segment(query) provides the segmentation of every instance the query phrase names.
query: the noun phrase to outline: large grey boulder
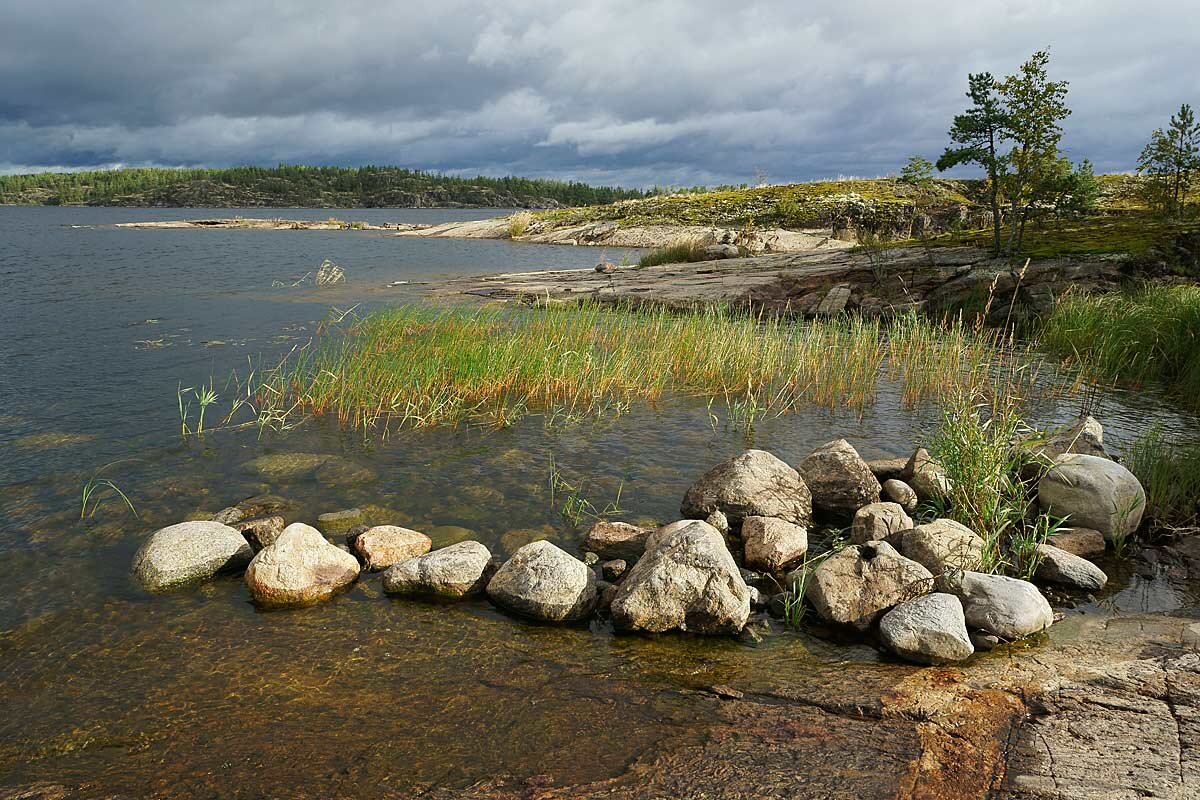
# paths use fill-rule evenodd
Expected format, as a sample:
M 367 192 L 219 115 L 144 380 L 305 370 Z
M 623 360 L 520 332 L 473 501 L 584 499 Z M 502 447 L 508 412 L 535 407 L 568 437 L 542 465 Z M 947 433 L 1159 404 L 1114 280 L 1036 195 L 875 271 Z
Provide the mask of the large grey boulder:
M 1145 492 L 1137 478 L 1125 467 L 1108 459 L 1092 455 L 1066 454 L 1056 459 L 1055 464 L 1038 482 L 1038 500 L 1042 510 L 1055 516 L 1065 518 L 1074 526 L 1096 529 L 1110 542 L 1120 540 L 1136 531 L 1141 521 L 1146 502 Z
M 825 514 L 846 516 L 854 514 L 860 507 L 880 501 L 881 485 L 871 470 L 852 445 L 843 438 L 829 443 L 819 448 L 802 461 L 797 468 L 812 496 L 812 504 L 815 511 Z
M 352 546 L 355 552 L 364 562 L 366 569 L 373 571 L 382 570 L 429 552 L 432 545 L 431 539 L 423 533 L 394 525 L 380 525 L 369 528 L 354 538 Z
M 960 661 L 972 655 L 974 651 L 966 626 L 962 604 L 954 595 L 943 593 L 932 593 L 900 604 L 885 614 L 880 621 L 880 639 L 887 648 L 901 657 L 918 663 L 935 665 Z
M 162 528 L 151 535 L 136 553 L 133 563 L 133 573 L 145 589 L 152 591 L 160 591 L 209 578 L 219 573 L 239 570 L 249 562 L 253 555 L 250 546 L 239 531 L 222 523 L 211 521 L 191 521 Z
M 645 554 L 627 573 L 616 591 L 610 609 L 614 625 L 620 630 L 658 632 L 678 629 L 703 634 L 735 634 L 744 627 L 750 612 L 750 592 L 720 532 L 703 521 L 691 520 L 662 527 L 649 540 Z
M 806 527 L 811 523 L 812 503 L 811 494 L 798 472 L 773 455 L 762 450 L 750 450 L 709 470 L 688 489 L 681 506 L 681 516 L 688 519 L 705 520 L 715 511 L 722 511 L 732 529 L 738 529 L 747 516 L 774 517 Z
M 1053 623 L 1053 611 L 1044 597 L 1033 583 L 1011 577 L 968 571 L 955 576 L 949 583 L 950 589 L 962 602 L 967 625 L 972 629 L 982 630 L 1008 640 L 1018 639 L 1042 631 Z
M 807 532 L 804 527 L 780 519 L 754 516 L 745 518 L 742 526 L 741 537 L 743 543 L 745 563 L 749 568 L 773 573 L 804 556 L 807 550 Z
M 1049 544 L 1038 545 L 1038 553 L 1041 558 L 1034 575 L 1038 580 L 1088 591 L 1099 591 L 1107 584 L 1107 576 L 1102 569 L 1086 559 Z
M 950 490 L 950 481 L 944 468 L 932 458 L 926 448 L 918 448 L 910 459 L 902 475 L 903 479 L 914 491 L 920 500 L 929 501 L 947 496 Z
M 864 545 L 851 545 L 825 558 L 809 577 L 804 595 L 824 621 L 841 625 L 850 625 L 862 630 L 869 628 L 882 613 L 899 603 L 928 593 L 933 587 L 933 575 L 922 565 L 901 555 L 886 542 L 874 542 Z
M 552 622 L 568 622 L 583 619 L 593 612 L 597 599 L 596 576 L 592 569 L 549 541 L 542 540 L 523 545 L 493 575 L 486 587 L 488 597 L 499 606 L 512 612 L 541 621 Z
M 311 526 L 301 523 L 294 523 L 286 527 L 277 540 L 254 556 L 246 572 L 246 582 L 251 595 L 257 604 L 268 607 L 302 606 L 320 602 L 353 583 L 359 575 L 359 564 L 354 556 L 327 541 L 321 533 Z
M 596 523 L 585 537 L 584 551 L 596 553 L 601 560 L 623 560 L 629 563 L 637 561 L 645 550 L 646 541 L 653 529 L 638 526 L 623 522 L 602 521 Z
M 913 528 L 913 521 L 899 504 L 892 502 L 880 502 L 866 505 L 856 511 L 852 524 L 850 537 L 853 544 L 860 544 L 885 539 L 893 534 Z
M 967 570 L 978 571 L 982 566 L 984 540 L 965 526 L 953 520 L 942 518 L 903 532 L 896 538 L 900 552 L 906 556 L 920 563 L 936 575 L 955 570 Z
M 480 593 L 484 590 L 491 574 L 491 554 L 487 547 L 476 541 L 463 541 L 407 560 L 390 567 L 383 573 L 382 580 L 384 591 L 394 594 L 412 594 L 451 598 L 457 598 Z

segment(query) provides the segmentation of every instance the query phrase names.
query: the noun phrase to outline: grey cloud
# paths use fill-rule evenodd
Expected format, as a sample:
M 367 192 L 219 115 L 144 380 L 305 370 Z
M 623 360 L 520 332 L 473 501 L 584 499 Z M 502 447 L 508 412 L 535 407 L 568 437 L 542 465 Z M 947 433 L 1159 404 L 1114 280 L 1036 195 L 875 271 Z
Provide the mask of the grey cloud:
M 0 171 L 36 167 L 77 168 L 117 164 L 392 163 L 464 173 L 547 175 L 632 184 L 746 181 L 759 169 L 775 180 L 887 173 L 917 151 L 933 158 L 943 148 L 949 118 L 962 107 L 967 71 L 1010 72 L 1033 50 L 1050 45 L 1054 76 L 1072 81 L 1066 149 L 1107 169 L 1130 169 L 1143 140 L 1183 101 L 1200 102 L 1200 71 L 1195 70 L 1200 30 L 1190 23 L 1190 0 L 999 0 L 977 3 L 917 0 L 904 4 L 857 0 L 842 3 L 586 0 L 570 3 L 546 0 L 406 2 L 170 3 L 152 0 L 112 0 L 108 3 L 8 0 L 0 37 Z

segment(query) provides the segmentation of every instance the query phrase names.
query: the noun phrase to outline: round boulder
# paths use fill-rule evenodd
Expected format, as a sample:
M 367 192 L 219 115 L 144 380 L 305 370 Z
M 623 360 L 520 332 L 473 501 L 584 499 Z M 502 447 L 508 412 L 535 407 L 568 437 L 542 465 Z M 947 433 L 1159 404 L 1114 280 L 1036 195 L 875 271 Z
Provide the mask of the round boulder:
M 905 659 L 923 664 L 935 665 L 961 661 L 973 654 L 974 649 L 967 630 L 962 605 L 956 596 L 944 593 L 932 593 L 902 603 L 886 613 L 880 620 L 880 639 L 888 649 Z
M 133 572 L 143 587 L 151 591 L 160 591 L 206 579 L 222 572 L 236 571 L 247 565 L 253 555 L 249 544 L 239 531 L 222 523 L 211 521 L 191 521 L 156 530 L 139 549 L 133 561 Z
M 663 632 L 676 629 L 702 634 L 737 634 L 744 627 L 750 612 L 750 592 L 720 532 L 703 521 L 690 520 L 661 527 L 649 540 L 645 554 L 628 572 L 616 591 L 611 606 L 612 619 L 617 629 L 630 631 Z
M 428 553 L 432 545 L 431 539 L 423 533 L 393 525 L 380 525 L 369 528 L 354 538 L 352 545 L 355 552 L 364 562 L 366 569 L 373 571 L 381 570 Z
M 953 520 L 942 518 L 903 532 L 897 538 L 900 551 L 907 557 L 920 563 L 936 575 L 955 570 L 979 570 L 982 566 L 984 540 L 965 526 Z
M 962 603 L 967 624 L 973 629 L 981 630 L 1008 640 L 1017 639 L 1037 633 L 1049 627 L 1053 621 L 1053 611 L 1044 597 L 1032 583 L 1011 577 L 967 571 L 958 575 L 950 582 L 952 591 Z
M 914 512 L 917 508 L 919 500 L 916 493 L 910 485 L 901 480 L 893 478 L 884 481 L 882 485 L 882 495 L 890 501 L 897 503 L 908 513 Z
M 1145 492 L 1137 478 L 1122 465 L 1103 457 L 1081 454 L 1066 454 L 1055 459 L 1055 465 L 1040 480 L 1038 486 L 1039 504 L 1043 511 L 1068 520 L 1071 525 L 1099 530 L 1108 542 L 1118 541 L 1136 531 L 1141 521 L 1146 502 Z
M 773 573 L 777 572 L 787 565 L 802 558 L 807 550 L 807 532 L 804 527 L 779 519 L 755 516 L 745 518 L 742 526 L 741 537 L 743 542 L 745 563 L 749 568 Z
M 881 486 L 868 465 L 849 442 L 843 438 L 823 445 L 798 464 L 798 471 L 811 493 L 813 509 L 819 513 L 843 516 L 854 514 L 860 507 L 880 501 Z
M 711 469 L 689 488 L 681 506 L 681 516 L 687 519 L 704 520 L 718 509 L 725 515 L 731 528 L 737 530 L 747 516 L 775 517 L 805 527 L 811 523 L 812 503 L 811 494 L 797 471 L 772 454 L 759 450 L 750 450 Z
M 257 604 L 268 607 L 302 606 L 322 601 L 353 582 L 359 576 L 359 564 L 354 556 L 327 541 L 321 533 L 311 526 L 301 523 L 294 523 L 286 527 L 277 540 L 254 556 L 246 572 L 246 582 L 252 597 Z
M 597 595 L 595 571 L 552 543 L 544 540 L 527 544 L 517 550 L 509 560 L 502 565 L 488 583 L 486 589 L 489 598 L 499 606 L 512 612 L 538 620 L 549 622 L 567 622 L 579 620 L 589 616 L 596 605 Z
M 872 541 L 882 540 L 893 534 L 911 529 L 914 523 L 900 504 L 892 502 L 880 502 L 866 505 L 856 511 L 852 524 L 850 539 L 855 544 L 863 544 Z
M 491 573 L 491 554 L 487 547 L 477 541 L 463 541 L 393 565 L 383 573 L 382 580 L 384 591 L 394 594 L 412 594 L 451 598 L 457 598 L 483 592 Z

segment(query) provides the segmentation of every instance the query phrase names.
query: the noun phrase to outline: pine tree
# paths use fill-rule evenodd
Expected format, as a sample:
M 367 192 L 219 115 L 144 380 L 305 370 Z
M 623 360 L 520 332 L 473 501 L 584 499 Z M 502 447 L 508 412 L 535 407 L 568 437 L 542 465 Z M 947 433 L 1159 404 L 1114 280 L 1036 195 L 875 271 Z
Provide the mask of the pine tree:
M 1154 131 L 1149 142 L 1141 152 L 1138 163 L 1138 173 L 1148 178 L 1146 183 L 1151 204 L 1160 208 L 1169 216 L 1180 216 L 1185 212 L 1187 198 L 1193 183 L 1200 171 L 1200 124 L 1196 120 L 1190 105 L 1184 103 L 1177 114 L 1173 115 L 1166 130 L 1158 129 Z
M 1001 249 L 1000 238 L 1001 215 L 999 198 L 1000 180 L 1007 172 L 1007 160 L 999 151 L 1008 123 L 1008 116 L 997 92 L 997 83 L 991 73 L 969 74 L 967 96 L 973 104 L 965 112 L 956 116 L 948 135 L 956 147 L 948 147 L 936 163 L 938 171 L 944 171 L 960 164 L 975 163 L 983 167 L 987 174 L 989 198 L 993 217 L 993 253 L 999 255 Z

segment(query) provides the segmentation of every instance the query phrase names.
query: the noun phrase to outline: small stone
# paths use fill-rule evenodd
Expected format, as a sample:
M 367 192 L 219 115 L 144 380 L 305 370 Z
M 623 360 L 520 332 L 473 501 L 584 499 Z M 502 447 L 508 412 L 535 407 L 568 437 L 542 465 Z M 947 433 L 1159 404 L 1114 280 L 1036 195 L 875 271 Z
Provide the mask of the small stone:
M 736 457 L 712 468 L 697 480 L 688 490 L 681 505 L 681 516 L 685 519 L 704 520 L 717 510 L 723 512 L 731 529 L 739 529 L 744 519 L 749 516 L 775 517 L 802 526 L 810 525 L 812 509 L 811 494 L 797 471 L 772 454 L 759 450 L 749 450 Z
M 984 540 L 965 526 L 953 520 L 942 518 L 900 533 L 895 537 L 900 551 L 906 556 L 921 563 L 936 576 L 953 570 L 978 570 L 982 567 Z
M 354 508 L 333 512 L 323 513 L 317 517 L 318 524 L 323 532 L 331 534 L 344 533 L 351 528 L 364 522 L 364 516 L 362 510 L 358 508 Z
M 1041 544 L 1037 549 L 1041 558 L 1034 576 L 1039 580 L 1088 591 L 1100 591 L 1107 583 L 1107 575 L 1096 565 L 1085 559 L 1049 544 Z
M 803 557 L 807 550 L 807 530 L 803 527 L 780 519 L 756 516 L 745 518 L 742 527 L 742 534 L 745 561 L 748 567 L 771 573 L 779 572 L 787 565 L 796 561 Z
M 432 546 L 431 538 L 422 533 L 394 525 L 381 525 L 370 528 L 355 538 L 353 542 L 353 550 L 363 561 L 369 571 L 378 571 L 417 557 L 429 552 Z
M 253 600 L 260 605 L 274 607 L 307 605 L 327 599 L 340 590 L 353 583 L 359 574 L 359 563 L 353 556 L 327 541 L 318 530 L 302 523 L 293 523 L 286 528 L 275 542 L 255 555 L 246 572 L 246 582 Z
M 902 458 L 875 459 L 867 461 L 868 466 L 878 481 L 882 483 L 892 479 L 899 478 L 907 465 L 908 459 Z
M 242 510 L 246 517 L 258 517 L 279 514 L 292 508 L 294 504 L 289 500 L 280 496 L 268 493 L 256 495 L 238 503 L 238 508 Z
M 914 491 L 920 500 L 929 501 L 948 496 L 950 488 L 950 482 L 943 467 L 934 460 L 925 448 L 918 448 L 910 459 L 904 470 L 903 478 Z
M 637 562 L 646 548 L 646 541 L 652 532 L 650 528 L 642 527 L 623 522 L 600 521 L 596 523 L 586 536 L 584 544 L 586 550 L 594 553 L 603 560 L 623 560 L 629 563 Z
M 285 520 L 281 515 L 255 517 L 241 520 L 232 526 L 241 532 L 246 539 L 256 551 L 261 550 L 275 542 L 285 528 Z
M 994 634 L 1006 640 L 1014 640 L 1037 633 L 1049 627 L 1054 621 L 1053 611 L 1044 597 L 1032 583 L 1011 577 L 968 571 L 954 577 L 950 584 L 951 590 L 962 602 L 967 625 L 972 628 Z
M 725 514 L 719 510 L 715 510 L 706 518 L 706 522 L 723 534 L 730 534 L 730 524 Z
M 1085 528 L 1064 528 L 1052 534 L 1048 539 L 1048 543 L 1062 550 L 1080 557 L 1090 559 L 1105 554 L 1107 544 L 1103 535 L 1099 531 Z
M 372 526 L 365 524 L 359 524 L 349 529 L 345 535 L 345 541 L 347 545 L 353 548 L 355 542 L 359 536 L 369 530 Z
M 971 633 L 970 639 L 972 644 L 977 651 L 984 652 L 991 651 L 1002 644 L 1002 640 L 993 634 L 979 632 Z
M 751 609 L 755 609 L 763 607 L 765 603 L 763 596 L 759 589 L 753 586 L 749 586 L 750 600 Z
M 583 553 L 583 557 L 582 559 L 583 563 L 590 567 L 593 567 L 600 563 L 600 557 L 594 552 L 588 551 Z
M 718 697 L 725 699 L 735 699 L 739 700 L 744 698 L 744 692 L 733 688 L 723 684 L 718 684 L 710 687 L 709 691 Z
M 910 485 L 901 480 L 893 478 L 885 481 L 882 485 L 882 493 L 889 500 L 898 504 L 908 513 L 916 511 L 919 501 L 917 494 Z
M 332 457 L 327 454 L 299 453 L 279 453 L 260 456 L 245 463 L 244 468 L 267 480 L 293 480 L 310 474 Z
M 880 502 L 865 505 L 855 513 L 851 529 L 851 541 L 855 544 L 864 544 L 871 541 L 882 540 L 895 533 L 911 529 L 914 523 L 899 503 L 891 502 Z
M 1067 519 L 1071 525 L 1098 530 L 1109 543 L 1123 539 L 1138 529 L 1146 504 L 1146 495 L 1138 479 L 1125 467 L 1106 458 L 1091 455 L 1067 454 L 1056 459 L 1055 466 L 1038 482 L 1038 499 L 1041 510 L 1054 516 Z
M 835 624 L 850 625 L 862 630 L 869 628 L 882 613 L 899 603 L 928 593 L 933 587 L 933 575 L 922 565 L 901 555 L 886 542 L 874 542 L 864 545 L 850 545 L 825 558 L 809 577 L 804 595 L 824 621 Z M 789 576 L 789 581 L 795 584 L 794 576 Z
M 616 559 L 607 561 L 602 564 L 602 573 L 604 580 L 613 583 L 617 583 L 627 571 L 627 562 L 621 559 Z

